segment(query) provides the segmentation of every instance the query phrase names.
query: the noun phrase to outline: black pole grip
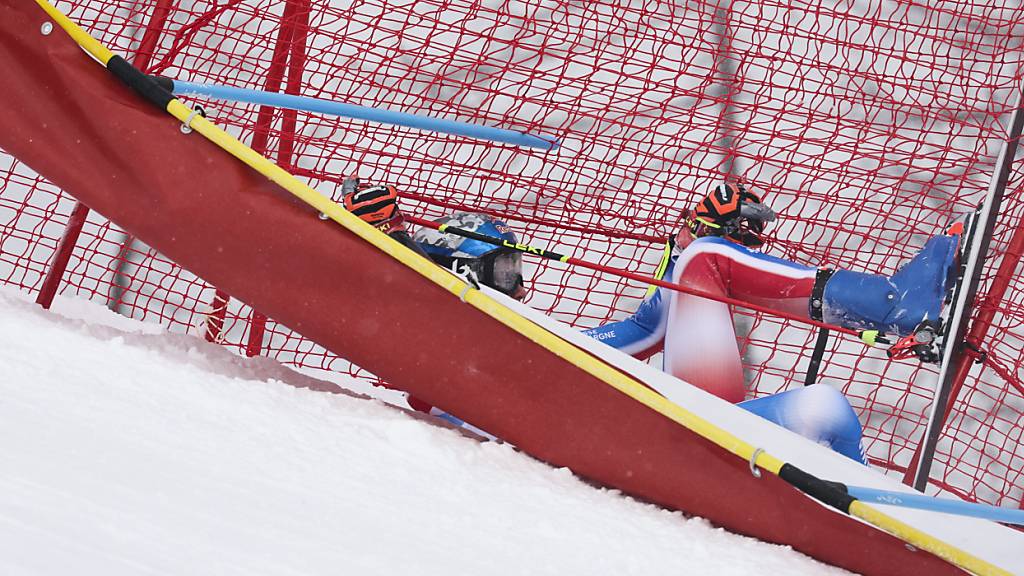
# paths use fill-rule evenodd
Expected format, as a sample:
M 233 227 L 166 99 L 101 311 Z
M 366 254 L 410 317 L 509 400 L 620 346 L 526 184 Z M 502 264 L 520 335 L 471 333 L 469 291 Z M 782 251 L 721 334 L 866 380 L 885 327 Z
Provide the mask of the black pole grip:
M 166 110 L 168 105 L 174 98 L 172 93 L 155 82 L 151 77 L 146 75 L 119 56 L 113 56 L 107 63 L 107 69 L 124 83 L 162 110 Z

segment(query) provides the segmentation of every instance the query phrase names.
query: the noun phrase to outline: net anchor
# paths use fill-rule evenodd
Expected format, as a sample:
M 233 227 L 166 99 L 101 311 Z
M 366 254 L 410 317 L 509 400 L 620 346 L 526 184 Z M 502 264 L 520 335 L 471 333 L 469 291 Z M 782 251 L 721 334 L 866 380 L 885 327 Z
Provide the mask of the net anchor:
M 196 105 L 185 121 L 180 127 L 180 131 L 184 134 L 189 134 L 193 131 L 191 124 L 195 117 L 198 116 L 207 117 L 204 109 L 200 105 Z

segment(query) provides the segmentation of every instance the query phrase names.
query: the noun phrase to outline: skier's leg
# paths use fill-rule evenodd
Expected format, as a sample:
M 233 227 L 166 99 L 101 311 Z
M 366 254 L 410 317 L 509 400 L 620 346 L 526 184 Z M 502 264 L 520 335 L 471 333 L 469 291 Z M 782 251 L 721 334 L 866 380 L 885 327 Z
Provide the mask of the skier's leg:
M 719 238 L 708 237 L 693 241 L 679 256 L 673 268 L 672 281 L 710 294 L 740 299 L 803 315 L 808 315 L 807 303 L 814 285 L 816 269 L 799 265 L 750 250 L 738 244 Z M 731 402 L 741 402 L 745 396 L 743 372 L 729 305 L 716 301 L 673 291 L 669 296 L 669 309 L 664 351 L 664 369 L 671 374 Z
M 742 402 L 739 406 L 755 414 L 786 428 L 811 440 L 828 446 L 837 452 L 861 463 L 866 463 L 861 444 L 862 431 L 860 421 L 842 392 L 821 384 L 791 390 L 773 395 Z
M 745 387 L 742 365 L 734 331 L 731 313 L 728 306 L 720 302 L 685 294 L 673 294 L 669 306 L 669 318 L 664 344 L 663 369 L 670 374 L 730 402 L 741 402 L 745 396 Z
M 937 320 L 956 264 L 959 235 L 944 235 L 931 238 L 912 260 L 906 263 L 891 277 L 844 270 L 823 273 L 816 289 L 822 296 L 811 301 L 811 317 L 817 319 L 851 328 L 868 329 L 905 336 L 913 332 L 923 320 Z

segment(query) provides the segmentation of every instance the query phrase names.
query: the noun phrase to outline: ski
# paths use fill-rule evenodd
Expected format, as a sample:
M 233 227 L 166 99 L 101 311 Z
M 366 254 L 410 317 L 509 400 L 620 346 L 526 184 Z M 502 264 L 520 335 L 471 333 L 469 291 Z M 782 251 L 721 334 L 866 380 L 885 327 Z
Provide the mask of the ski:
M 949 354 L 951 346 L 957 339 L 957 328 L 953 322 L 956 312 L 965 313 L 969 312 L 957 307 L 967 303 L 962 297 L 969 271 L 970 258 L 977 236 L 982 211 L 984 207 L 983 203 L 978 205 L 974 211 L 967 214 L 964 220 L 956 222 L 950 229 L 950 233 L 959 233 L 961 238 L 958 253 L 958 264 L 954 271 L 956 277 L 951 279 L 952 285 L 947 299 L 943 317 L 940 321 L 939 340 L 939 351 L 938 364 Z

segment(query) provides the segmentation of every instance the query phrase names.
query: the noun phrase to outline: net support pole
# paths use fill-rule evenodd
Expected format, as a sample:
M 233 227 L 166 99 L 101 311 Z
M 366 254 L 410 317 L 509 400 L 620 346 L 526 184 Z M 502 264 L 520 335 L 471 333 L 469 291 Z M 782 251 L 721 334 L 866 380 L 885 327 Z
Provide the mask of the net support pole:
M 88 206 L 76 201 L 63 234 L 54 254 L 36 299 L 37 303 L 45 309 L 49 309 L 55 296 L 89 212 Z M 147 68 L 155 50 L 158 41 L 163 32 L 167 17 L 169 13 L 171 0 L 158 0 L 150 19 L 146 26 L 134 59 L 134 65 L 143 70 Z
M 58 244 L 36 299 L 37 304 L 45 309 L 49 309 L 55 296 L 57 289 L 65 271 L 85 221 L 90 210 L 85 204 L 76 201 L 64 231 Z
M 215 343 L 220 343 L 223 330 L 227 306 L 230 301 L 230 296 L 225 292 L 216 288 L 214 296 L 210 304 L 211 308 L 205 319 L 205 328 L 204 337 L 208 342 Z
M 1018 222 L 1011 245 L 1018 247 L 1016 252 L 1007 251 L 977 318 L 968 331 L 968 326 L 984 263 L 987 254 L 1024 123 L 1024 110 L 1020 107 L 1024 101 L 1024 87 L 1018 87 L 1016 98 L 1011 119 L 979 217 L 978 229 L 981 233 L 973 238 L 965 272 L 958 302 L 954 302 L 954 313 L 946 327 L 947 335 L 952 341 L 942 362 L 926 430 L 904 477 L 905 484 L 911 481 L 914 488 L 923 492 L 927 484 L 939 436 L 974 361 L 974 357 L 966 352 L 968 344 L 977 347 L 983 340 L 991 326 L 995 313 L 996 302 L 1003 297 L 1019 258 L 1020 246 L 1024 246 L 1024 221 Z M 1003 273 L 1007 267 L 1011 273 Z
M 819 328 L 819 330 L 814 349 L 808 367 L 805 380 L 805 386 L 810 386 L 816 382 L 820 366 L 829 336 L 829 330 L 826 328 Z

